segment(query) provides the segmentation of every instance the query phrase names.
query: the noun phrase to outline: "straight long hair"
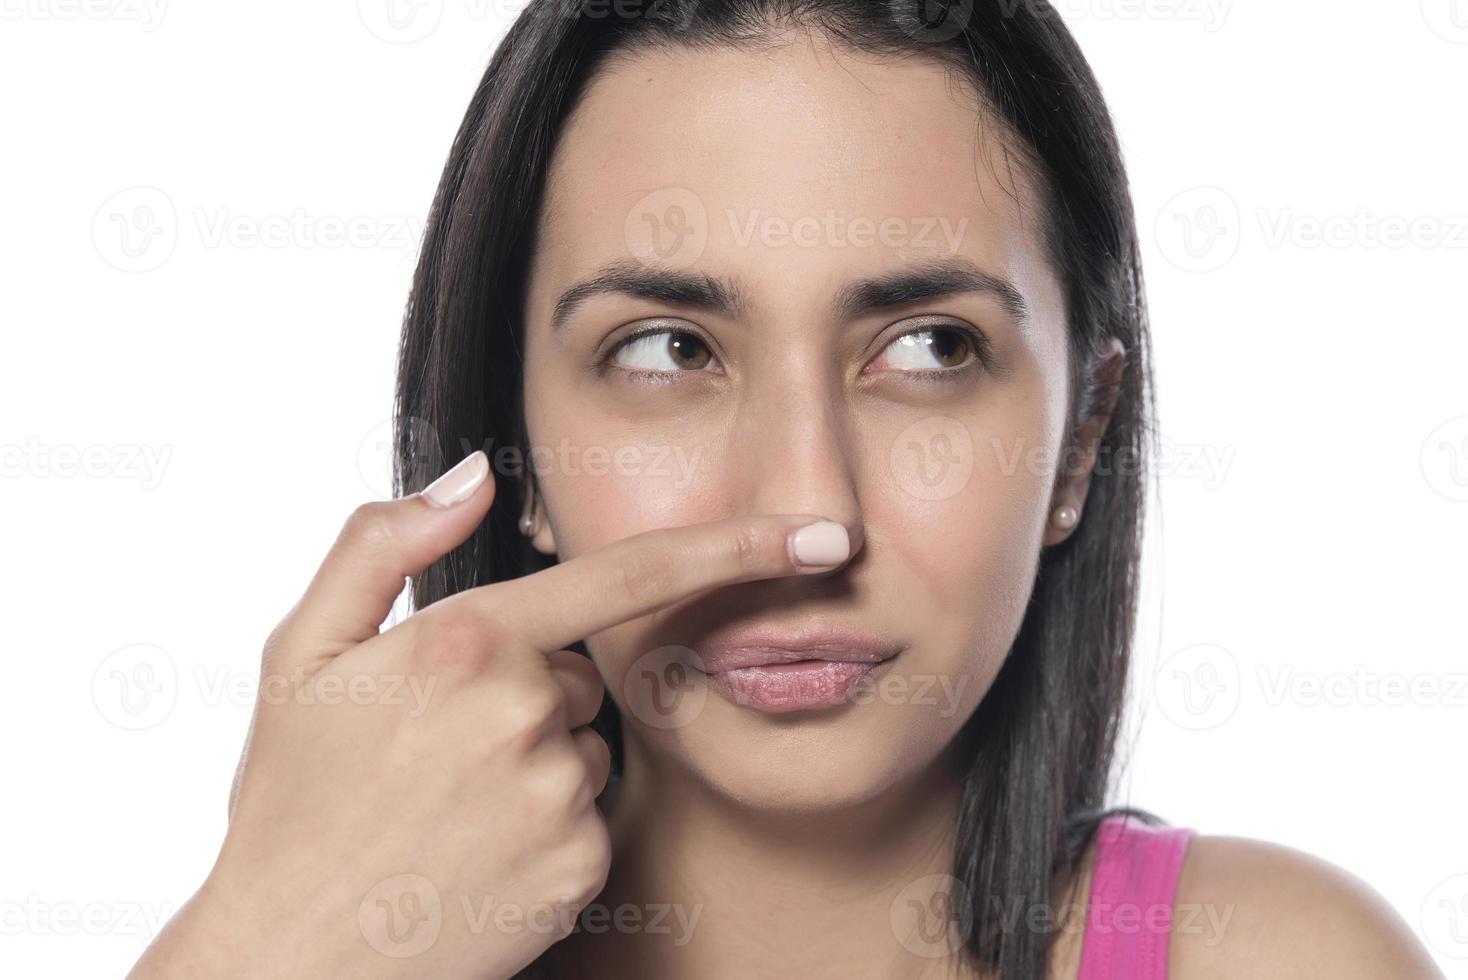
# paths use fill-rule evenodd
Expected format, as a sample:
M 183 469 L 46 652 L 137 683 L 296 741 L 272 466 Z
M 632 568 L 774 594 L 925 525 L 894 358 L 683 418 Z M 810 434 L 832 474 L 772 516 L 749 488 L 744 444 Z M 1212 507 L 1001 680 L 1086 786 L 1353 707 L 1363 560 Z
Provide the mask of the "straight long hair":
M 787 28 L 816 30 L 854 51 L 878 56 L 931 58 L 972 81 L 1008 150 L 1037 178 L 1045 246 L 1065 292 L 1070 367 L 1067 445 L 1079 424 L 1099 412 L 1110 412 L 1081 523 L 1065 542 L 1045 549 L 1018 637 L 991 689 L 959 734 L 967 761 L 956 838 L 957 924 L 974 962 L 1008 980 L 1044 977 L 1055 932 L 1030 928 L 1024 909 L 1054 909 L 1062 889 L 1073 888 L 1086 849 L 1105 815 L 1123 811 L 1157 823 L 1145 810 L 1104 807 L 1121 721 L 1136 614 L 1145 485 L 1155 437 L 1149 342 L 1135 222 L 1118 140 L 1095 76 L 1053 7 L 1038 0 L 530 0 L 498 47 L 469 104 L 435 193 L 404 319 L 395 395 L 394 474 L 397 494 L 415 493 L 466 452 L 485 447 L 499 472 L 530 458 L 523 406 L 523 302 L 534 232 L 550 159 L 562 124 L 586 85 L 611 55 L 668 47 L 757 49 Z M 421 609 L 454 592 L 534 572 L 552 562 L 532 549 L 517 525 L 534 473 L 502 482 L 487 518 L 470 539 L 412 580 L 413 606 Z M 1120 389 L 1106 405 L 1090 366 L 1108 337 L 1120 339 L 1128 358 Z M 595 725 L 612 747 L 614 772 L 621 766 L 621 728 L 610 697 Z

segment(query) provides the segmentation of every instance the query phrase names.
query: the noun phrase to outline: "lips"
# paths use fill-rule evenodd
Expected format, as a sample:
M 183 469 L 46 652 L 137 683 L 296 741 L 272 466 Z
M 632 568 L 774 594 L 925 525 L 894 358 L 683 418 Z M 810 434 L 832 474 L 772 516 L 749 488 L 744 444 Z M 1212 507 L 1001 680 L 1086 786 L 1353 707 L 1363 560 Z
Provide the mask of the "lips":
M 819 624 L 802 627 L 782 628 L 767 624 L 711 633 L 695 645 L 703 671 L 711 674 L 732 669 L 815 660 L 875 664 L 894 657 L 904 648 L 905 644 L 880 638 L 859 630 L 827 624 Z
M 879 665 L 897 656 L 905 647 L 904 643 L 888 640 L 855 629 L 827 624 L 788 628 L 765 625 L 718 632 L 695 645 L 699 666 L 715 689 L 736 704 L 772 712 L 831 706 L 847 702 L 856 683 L 869 675 Z

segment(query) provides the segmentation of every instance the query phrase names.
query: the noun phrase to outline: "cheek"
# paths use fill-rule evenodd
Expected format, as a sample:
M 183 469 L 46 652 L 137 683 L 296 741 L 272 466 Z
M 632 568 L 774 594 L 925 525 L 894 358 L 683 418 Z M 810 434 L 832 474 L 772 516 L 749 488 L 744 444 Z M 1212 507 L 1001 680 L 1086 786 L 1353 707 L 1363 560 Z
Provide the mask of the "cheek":
M 1027 611 L 1041 550 L 1051 475 L 1044 462 L 1047 425 L 1031 403 L 1029 409 L 930 419 L 895 439 L 891 463 L 864 507 L 869 542 L 878 553 L 880 595 L 905 612 L 899 625 L 914 642 L 901 682 L 913 698 L 895 700 L 896 707 L 867 716 L 896 744 L 905 744 L 910 759 L 935 755 L 979 705 L 1007 657 Z M 1015 459 L 1015 444 L 1041 449 Z
M 533 332 L 527 341 L 526 410 L 533 466 L 554 534 L 557 553 L 562 560 L 595 550 L 645 530 L 691 524 L 714 517 L 709 486 L 718 481 L 709 477 L 718 441 L 708 425 L 690 421 L 671 392 L 614 388 L 611 383 L 577 375 L 553 345 Z
M 594 551 L 647 530 L 698 523 L 728 514 L 715 490 L 727 484 L 710 466 L 711 441 L 705 434 L 682 430 L 671 440 L 661 426 L 607 423 L 605 413 L 588 411 L 580 418 L 600 420 L 594 425 L 584 423 L 559 431 L 547 425 L 537 468 L 561 561 Z M 612 699 L 626 717 L 666 724 L 668 720 L 648 700 L 647 676 L 656 676 L 653 691 L 676 691 L 674 701 L 685 708 L 690 698 L 668 675 L 668 664 L 658 659 L 660 651 L 671 650 L 660 636 L 662 620 L 670 609 L 616 625 L 585 638 L 585 644 L 602 674 Z M 655 726 L 647 734 L 655 737 L 660 730 Z
M 608 432 L 598 434 L 582 429 L 552 439 L 538 450 L 537 471 L 554 528 L 559 556 L 563 559 L 591 551 L 648 529 L 678 526 L 704 520 L 706 511 L 703 472 L 707 464 L 707 446 L 691 438 L 673 443 L 663 439 L 637 438 L 624 433 Z
M 880 489 L 863 508 L 870 527 L 901 559 L 907 570 L 944 609 L 957 611 L 998 602 L 1025 604 L 1038 556 L 1053 477 L 1050 423 L 1031 399 L 1017 399 L 1004 404 L 990 404 L 984 412 L 924 417 L 876 442 L 890 446 L 876 484 Z

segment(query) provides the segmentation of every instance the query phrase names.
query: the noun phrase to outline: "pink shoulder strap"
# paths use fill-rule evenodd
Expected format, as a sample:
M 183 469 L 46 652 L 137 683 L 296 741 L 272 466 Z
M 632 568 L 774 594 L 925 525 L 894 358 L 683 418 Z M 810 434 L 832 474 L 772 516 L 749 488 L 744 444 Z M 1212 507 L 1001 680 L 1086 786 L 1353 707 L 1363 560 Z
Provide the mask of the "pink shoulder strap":
M 1097 832 L 1096 853 L 1087 912 L 1078 980 L 1166 980 L 1168 949 L 1177 884 L 1187 844 L 1196 831 L 1189 827 L 1151 826 L 1122 814 L 1105 818 Z

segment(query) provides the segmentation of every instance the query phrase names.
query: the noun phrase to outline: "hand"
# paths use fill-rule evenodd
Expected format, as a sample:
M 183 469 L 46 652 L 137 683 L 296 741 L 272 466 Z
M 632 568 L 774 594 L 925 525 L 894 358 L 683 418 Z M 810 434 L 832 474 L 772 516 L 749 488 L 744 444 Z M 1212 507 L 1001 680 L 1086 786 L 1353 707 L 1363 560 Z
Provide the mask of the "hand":
M 227 835 L 207 881 L 139 961 L 131 976 L 238 976 L 509 977 L 570 932 L 579 911 L 605 884 L 611 856 L 607 826 L 595 802 L 609 775 L 608 747 L 589 727 L 605 690 L 594 664 L 565 646 L 710 588 L 756 579 L 827 570 L 845 561 L 839 524 L 795 538 L 816 516 L 745 517 L 638 534 L 535 574 L 456 593 L 379 633 L 404 582 L 470 536 L 495 496 L 486 456 L 477 451 L 419 495 L 362 505 L 352 514 L 307 589 L 264 644 L 260 692 L 231 798 Z M 797 545 L 826 542 L 813 567 L 797 562 Z

